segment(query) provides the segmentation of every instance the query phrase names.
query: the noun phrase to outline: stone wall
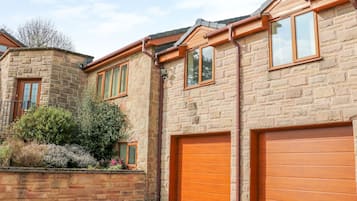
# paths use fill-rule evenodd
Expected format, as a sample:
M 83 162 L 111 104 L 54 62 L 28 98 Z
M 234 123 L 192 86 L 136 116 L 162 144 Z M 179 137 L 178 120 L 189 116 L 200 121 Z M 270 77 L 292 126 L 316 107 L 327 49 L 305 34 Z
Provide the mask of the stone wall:
M 85 63 L 85 58 L 82 56 L 70 54 L 66 53 L 67 52 L 53 51 L 53 57 L 51 71 L 50 80 L 49 101 L 49 105 L 54 105 L 62 107 L 69 109 L 74 112 L 77 110 L 81 95 L 85 88 L 87 81 L 87 76 L 80 67 L 79 65 Z
M 41 79 L 40 105 L 49 105 L 62 106 L 75 112 L 80 94 L 83 90 L 86 78 L 86 74 L 80 69 L 80 64 L 85 64 L 91 57 L 54 48 L 20 48 L 9 51 L 0 61 L 1 73 L 1 95 L 0 100 L 5 101 L 12 101 L 16 99 L 17 83 L 18 79 L 30 79 L 32 78 Z
M 145 171 L 147 175 L 147 180 L 146 187 L 147 191 L 146 200 L 155 200 L 157 175 L 156 176 L 157 162 L 157 132 L 158 110 L 158 100 L 159 92 L 158 88 L 159 84 L 159 72 L 154 66 L 150 57 L 142 53 L 136 53 L 126 58 L 120 59 L 108 64 L 104 65 L 92 72 L 88 73 L 88 86 L 95 92 L 97 73 L 121 63 L 128 62 L 128 89 L 127 96 L 114 99 L 109 101 L 119 106 L 127 116 L 130 124 L 127 141 L 137 141 L 138 145 L 137 150 L 137 169 Z
M 242 130 L 241 134 L 242 144 L 242 201 L 249 201 L 250 163 L 250 129 L 266 128 L 334 122 L 350 121 L 351 116 L 357 115 L 357 12 L 350 4 L 347 4 L 318 13 L 318 19 L 321 55 L 322 60 L 273 71 L 268 71 L 269 56 L 268 51 L 268 32 L 263 32 L 238 40 L 242 46 L 242 104 Z
M 85 200 L 136 201 L 144 201 L 145 177 L 145 173 L 138 171 L 137 172 L 131 171 L 114 172 L 96 171 L 77 171 L 29 169 L 0 169 L 0 190 L 1 188 L 0 200 L 5 200 L 9 201 L 16 200 L 21 200 L 34 201 L 41 200 L 45 201 L 60 200 L 72 201 L 79 200 Z
M 241 157 L 242 161 L 241 170 L 241 201 L 250 201 L 250 155 L 250 129 L 266 128 L 334 122 L 350 121 L 351 116 L 357 115 L 357 12 L 350 4 L 346 4 L 318 13 L 318 19 L 321 55 L 322 60 L 273 71 L 269 71 L 269 65 L 268 32 L 266 31 L 251 35 L 239 40 L 242 48 L 241 89 L 242 114 L 241 149 Z M 235 90 L 236 60 L 236 48 L 228 43 L 215 48 L 216 54 L 216 84 L 189 90 L 184 90 L 184 59 L 164 64 L 170 75 L 165 83 L 164 124 L 162 157 L 163 167 L 161 192 L 163 201 L 168 200 L 169 179 L 170 135 L 190 134 L 220 131 L 230 131 L 232 144 L 231 193 L 231 201 L 235 200 L 236 163 L 235 158 L 236 137 L 235 128 L 236 94 Z
M 169 182 L 170 140 L 172 135 L 197 134 L 202 134 L 210 132 L 229 132 L 231 135 L 231 175 L 232 181 L 231 190 L 233 198 L 235 190 L 235 177 L 236 161 L 235 163 L 236 132 L 235 128 L 236 122 L 236 99 L 237 95 L 236 84 L 236 71 L 235 67 L 236 57 L 236 49 L 232 49 L 232 45 L 228 44 L 215 49 L 216 58 L 215 63 L 215 83 L 211 85 L 196 88 L 188 90 L 184 90 L 184 59 L 179 60 L 165 64 L 165 68 L 168 72 L 168 77 L 165 81 L 164 104 L 163 140 L 162 145 L 162 174 L 161 199 L 164 201 L 168 200 L 169 186 Z

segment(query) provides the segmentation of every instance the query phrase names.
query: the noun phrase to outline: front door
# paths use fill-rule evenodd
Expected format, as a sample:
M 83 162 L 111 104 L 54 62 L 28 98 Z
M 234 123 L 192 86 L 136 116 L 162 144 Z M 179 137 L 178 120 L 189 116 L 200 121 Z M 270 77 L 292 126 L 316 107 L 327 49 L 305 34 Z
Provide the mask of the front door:
M 39 79 L 20 79 L 19 81 L 18 79 L 18 84 L 15 103 L 14 104 L 14 119 L 18 118 L 27 110 L 31 107 L 39 104 L 40 93 L 41 85 L 41 80 Z

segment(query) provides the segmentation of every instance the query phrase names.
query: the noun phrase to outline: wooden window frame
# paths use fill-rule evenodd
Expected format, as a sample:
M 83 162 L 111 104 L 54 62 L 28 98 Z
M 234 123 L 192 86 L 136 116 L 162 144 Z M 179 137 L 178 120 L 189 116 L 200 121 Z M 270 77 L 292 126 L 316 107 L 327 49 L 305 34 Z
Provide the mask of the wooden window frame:
M 128 168 L 129 169 L 136 169 L 137 165 L 138 151 L 138 145 L 137 141 L 134 141 L 130 142 L 119 142 L 118 151 L 118 155 L 120 159 L 120 146 L 121 144 L 125 144 L 127 145 L 126 148 L 126 153 L 125 164 Z M 129 164 L 129 148 L 130 146 L 134 146 L 136 147 L 135 160 L 135 164 Z
M 96 84 L 96 92 L 97 96 L 98 96 L 104 100 L 110 100 L 118 98 L 127 96 L 128 94 L 128 83 L 129 71 L 129 67 L 128 62 L 123 62 L 125 63 L 118 64 L 114 66 L 108 68 L 104 70 L 97 73 Z M 114 69 L 117 69 L 115 68 L 119 68 L 119 72 L 118 77 L 119 75 L 118 82 L 118 95 L 116 96 L 112 96 L 113 79 L 114 73 Z M 127 67 L 126 72 L 126 77 L 125 84 L 126 82 L 125 91 L 121 93 L 120 93 L 122 74 L 122 67 L 125 66 Z M 109 90 L 109 97 L 104 97 L 105 91 L 105 79 L 106 81 L 105 73 L 109 71 L 111 71 L 110 75 Z M 100 74 L 102 76 L 101 87 L 100 92 L 101 90 L 101 94 L 98 94 L 98 82 Z
M 207 45 L 203 45 L 205 46 L 201 46 L 189 49 L 190 50 L 187 50 L 185 57 L 184 76 L 184 90 L 187 90 L 196 88 L 213 84 L 215 83 L 215 47 L 213 46 Z M 197 49 L 199 49 L 199 64 L 198 69 L 199 73 L 198 78 L 198 83 L 195 85 L 188 86 L 187 83 L 188 74 L 187 76 L 188 64 L 188 53 L 193 51 Z M 202 81 L 202 49 L 206 48 L 207 47 L 211 47 L 213 48 L 212 59 L 212 79 L 210 80 Z
M 287 16 L 284 16 L 273 19 L 270 21 L 269 30 L 269 70 L 276 70 L 293 66 L 307 63 L 320 60 L 322 59 L 320 55 L 320 51 L 318 27 L 318 17 L 316 11 L 315 11 L 311 9 L 307 9 Z M 282 20 L 288 18 L 290 18 L 290 24 L 292 43 L 292 62 L 287 64 L 277 65 L 279 66 L 273 66 L 273 57 L 272 36 L 272 23 Z M 315 55 L 313 55 L 301 58 L 297 58 L 297 50 L 296 29 L 296 17 L 310 12 L 312 12 L 314 21 L 314 25 L 315 45 Z

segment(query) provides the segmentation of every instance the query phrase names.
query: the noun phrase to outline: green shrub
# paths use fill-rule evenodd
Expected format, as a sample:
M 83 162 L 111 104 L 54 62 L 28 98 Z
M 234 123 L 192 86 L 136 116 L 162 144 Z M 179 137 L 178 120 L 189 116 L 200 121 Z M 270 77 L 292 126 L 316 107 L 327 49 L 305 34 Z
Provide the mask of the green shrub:
M 1 167 L 5 167 L 10 166 L 10 162 L 12 153 L 11 147 L 8 145 L 0 145 L 0 165 Z
M 13 128 L 13 125 L 11 124 L 6 126 L 4 126 L 6 127 L 1 130 L 0 128 L 0 141 L 1 143 L 5 141 L 5 140 L 14 136 L 15 132 Z
M 91 153 L 97 160 L 107 160 L 112 158 L 113 152 L 113 147 L 123 136 L 124 138 L 128 125 L 126 116 L 121 111 L 117 105 L 112 104 L 99 100 L 94 99 L 89 95 L 87 95 L 83 98 L 80 109 L 78 113 L 78 118 L 79 132 L 78 143 Z
M 51 143 L 60 145 L 72 143 L 75 140 L 76 136 L 74 135 L 76 126 L 75 121 L 71 113 L 64 109 L 52 107 L 48 107 L 40 106 L 42 107 L 35 108 L 33 107 L 14 124 L 14 128 L 15 132 L 18 136 L 26 141 L 36 141 L 39 143 Z
M 47 167 L 64 168 L 86 168 L 90 166 L 94 166 L 98 163 L 97 162 L 94 158 L 81 147 L 77 145 L 70 145 L 62 146 L 51 144 L 47 146 L 47 151 L 44 156 L 44 163 L 45 163 Z

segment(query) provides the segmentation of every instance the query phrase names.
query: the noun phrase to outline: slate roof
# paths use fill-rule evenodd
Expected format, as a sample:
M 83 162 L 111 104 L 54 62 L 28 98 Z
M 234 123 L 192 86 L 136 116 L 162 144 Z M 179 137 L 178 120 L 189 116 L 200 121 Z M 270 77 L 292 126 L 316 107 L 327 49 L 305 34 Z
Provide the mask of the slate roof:
M 184 33 L 191 27 L 183 27 L 185 28 L 181 28 L 168 31 L 157 33 L 149 35 L 150 38 L 152 39 L 156 39 L 165 37 Z
M 263 12 L 270 4 L 274 2 L 274 0 L 267 0 L 262 4 L 261 5 L 256 11 L 255 11 L 250 15 L 253 16 L 254 16 L 262 14 L 262 10 Z
M 210 22 L 212 21 L 207 21 L 203 19 L 200 18 L 196 20 L 195 24 L 188 29 L 174 45 L 176 47 L 180 45 L 197 27 L 202 26 L 203 26 L 216 29 L 222 28 L 226 26 L 228 24 L 245 19 L 246 18 L 250 16 L 248 15 L 244 16 L 226 19 L 218 21 Z
M 26 47 L 26 45 L 25 45 L 21 42 L 18 40 L 4 29 L 0 29 L 0 33 L 4 34 L 5 35 L 15 42 L 20 46 L 22 47 Z

